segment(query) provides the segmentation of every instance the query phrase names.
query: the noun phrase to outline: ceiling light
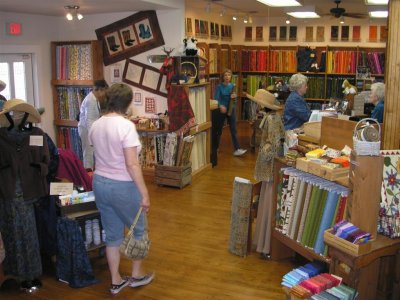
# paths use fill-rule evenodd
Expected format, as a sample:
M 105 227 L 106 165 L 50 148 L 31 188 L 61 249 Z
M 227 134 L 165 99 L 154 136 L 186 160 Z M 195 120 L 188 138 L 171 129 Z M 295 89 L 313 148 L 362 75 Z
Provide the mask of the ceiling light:
M 368 5 L 387 5 L 389 1 L 390 0 L 365 0 L 365 4 Z
M 253 20 L 251 16 L 248 17 L 248 21 L 251 25 L 253 22 Z
M 387 18 L 388 16 L 388 11 L 370 11 L 369 14 L 371 18 Z
M 248 18 L 246 17 L 245 16 L 243 22 L 247 24 L 248 22 Z
M 310 12 L 288 12 L 287 14 L 295 18 L 320 18 L 320 17 L 317 13 L 309 11 Z
M 220 15 L 221 17 L 224 16 L 226 11 L 225 8 L 220 11 Z
M 290 24 L 291 22 L 289 18 L 287 18 L 285 22 L 286 24 Z
M 235 15 L 231 18 L 235 21 L 237 20 L 237 19 L 236 15 Z
M 274 0 L 257 0 L 257 1 L 269 6 L 276 7 L 289 7 L 298 6 L 302 6 L 302 4 L 300 0 L 278 0 L 280 1 Z
M 79 13 L 78 12 L 79 6 L 74 5 L 70 5 L 68 6 L 64 6 L 65 9 L 69 11 L 67 12 L 66 16 L 67 20 L 72 21 L 74 18 L 75 17 L 79 20 L 83 19 L 83 15 Z
M 344 24 L 345 23 L 344 18 L 344 17 L 343 15 L 340 19 L 340 24 Z
M 314 5 L 309 5 L 307 6 L 298 7 L 292 8 L 286 8 L 284 9 L 287 14 L 295 18 L 320 18 L 320 16 L 317 12 Z

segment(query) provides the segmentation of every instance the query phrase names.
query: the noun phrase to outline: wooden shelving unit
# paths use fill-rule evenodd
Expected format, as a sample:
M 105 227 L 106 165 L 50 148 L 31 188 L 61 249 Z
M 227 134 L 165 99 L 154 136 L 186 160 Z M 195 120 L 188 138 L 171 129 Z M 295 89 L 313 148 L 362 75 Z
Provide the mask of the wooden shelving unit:
M 54 112 L 54 125 L 56 126 L 57 146 L 63 148 L 68 148 L 74 151 L 80 158 L 80 144 L 77 129 L 77 125 L 76 116 L 78 115 L 81 102 L 89 92 L 95 81 L 103 78 L 102 48 L 99 41 L 58 41 L 56 42 L 51 42 L 51 52 L 52 78 L 51 82 L 52 88 Z

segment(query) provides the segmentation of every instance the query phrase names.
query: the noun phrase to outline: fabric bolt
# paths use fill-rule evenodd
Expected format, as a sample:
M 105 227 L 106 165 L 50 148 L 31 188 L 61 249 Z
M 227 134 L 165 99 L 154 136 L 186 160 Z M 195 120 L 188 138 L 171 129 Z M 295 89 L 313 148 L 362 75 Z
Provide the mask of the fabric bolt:
M 309 120 L 311 114 L 311 110 L 303 97 L 299 95 L 296 91 L 292 91 L 288 97 L 285 104 L 284 115 L 283 120 L 284 118 L 284 124 L 285 130 L 290 130 L 301 127 L 303 124 Z
M 85 168 L 89 168 L 93 169 L 94 167 L 93 147 L 89 144 L 88 135 L 90 130 L 93 124 L 100 116 L 101 111 L 100 109 L 100 105 L 93 92 L 90 92 L 85 98 L 81 104 L 79 117 L 78 128 L 79 135 L 81 139 L 83 155 L 83 161 Z
M 250 211 L 252 199 L 252 186 L 251 182 L 246 182 L 239 180 L 236 177 L 233 184 L 233 190 L 231 210 L 231 223 L 230 228 L 229 251 L 233 254 L 240 256 L 246 256 L 248 247 L 249 224 L 250 220 Z
M 310 71 L 310 68 L 312 64 L 316 62 L 316 58 L 317 58 L 315 49 L 311 49 L 310 47 L 305 47 L 307 48 L 300 48 L 297 52 L 297 71 L 302 72 Z
M 339 197 L 340 196 L 336 193 L 331 191 L 328 195 L 326 202 L 327 202 L 322 216 L 322 220 L 318 230 L 317 236 L 314 248 L 314 252 L 322 254 L 324 251 L 325 246 L 324 241 L 324 231 L 331 227 L 332 225 L 335 209 L 337 205 Z
M 136 147 L 138 156 L 142 148 L 139 137 L 134 123 L 121 116 L 104 116 L 94 122 L 89 134 L 89 142 L 96 150 L 95 154 L 96 158 L 96 167 L 95 174 L 121 181 L 130 181 L 132 180 L 126 168 L 124 156 L 124 148 Z

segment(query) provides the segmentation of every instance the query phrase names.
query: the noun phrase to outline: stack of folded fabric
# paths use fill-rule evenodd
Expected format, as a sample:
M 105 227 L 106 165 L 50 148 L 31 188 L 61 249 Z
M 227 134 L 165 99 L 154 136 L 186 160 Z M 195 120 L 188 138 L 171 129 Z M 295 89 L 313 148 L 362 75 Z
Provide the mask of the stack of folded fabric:
M 327 273 L 323 273 L 301 282 L 296 286 L 292 287 L 290 293 L 295 296 L 299 298 L 308 298 L 315 294 L 318 294 L 326 290 L 336 286 L 341 283 L 341 279 Z
M 372 238 L 371 234 L 362 230 L 351 223 L 344 220 L 343 220 L 333 226 L 332 234 L 333 234 L 350 242 L 356 244 L 363 244 L 367 242 Z
M 357 294 L 356 290 L 353 289 L 345 285 L 342 284 L 335 287 L 326 290 L 318 294 L 311 296 L 312 297 L 308 299 L 317 300 L 352 300 L 356 299 Z
M 319 274 L 324 271 L 325 267 L 322 262 L 312 262 L 298 268 L 294 269 L 285 275 L 283 277 L 282 281 L 282 285 L 291 288 L 296 285 L 305 280 L 315 276 Z

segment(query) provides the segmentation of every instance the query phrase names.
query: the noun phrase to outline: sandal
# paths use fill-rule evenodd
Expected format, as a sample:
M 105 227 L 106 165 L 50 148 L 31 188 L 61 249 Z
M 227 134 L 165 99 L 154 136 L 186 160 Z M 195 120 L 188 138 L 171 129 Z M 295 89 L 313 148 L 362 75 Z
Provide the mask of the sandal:
M 113 295 L 117 294 L 118 293 L 125 287 L 130 283 L 130 281 L 126 279 L 123 279 L 122 283 L 118 285 L 116 284 L 111 284 L 110 291 Z

